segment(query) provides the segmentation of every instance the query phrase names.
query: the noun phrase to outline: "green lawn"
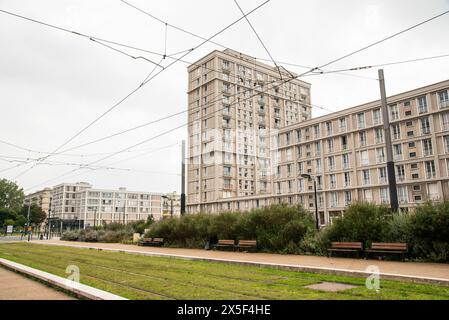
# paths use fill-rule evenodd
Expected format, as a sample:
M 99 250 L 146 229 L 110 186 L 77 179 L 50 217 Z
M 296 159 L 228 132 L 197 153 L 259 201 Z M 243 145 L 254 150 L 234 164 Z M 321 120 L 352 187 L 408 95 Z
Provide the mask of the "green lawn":
M 173 258 L 141 256 L 123 253 L 24 243 L 0 244 L 0 257 L 36 268 L 66 278 L 65 270 L 68 265 L 77 265 L 80 269 L 82 283 L 132 299 L 449 299 L 449 287 L 415 284 L 403 282 L 381 280 L 381 288 L 379 293 L 365 288 L 365 279 L 348 277 L 297 272 L 255 267 L 234 265 L 216 262 L 208 262 L 192 261 Z M 323 292 L 304 288 L 305 285 L 329 281 L 358 285 L 359 287 L 336 293 Z

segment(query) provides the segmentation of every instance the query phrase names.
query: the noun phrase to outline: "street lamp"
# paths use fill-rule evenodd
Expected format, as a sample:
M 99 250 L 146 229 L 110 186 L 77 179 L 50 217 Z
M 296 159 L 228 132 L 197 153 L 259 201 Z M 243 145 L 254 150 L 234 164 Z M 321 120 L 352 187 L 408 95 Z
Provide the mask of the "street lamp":
M 319 216 L 318 211 L 317 194 L 316 177 L 313 176 L 309 174 L 301 174 L 302 177 L 306 179 L 313 180 L 314 186 L 314 193 L 315 211 L 316 228 L 319 232 Z
M 171 205 L 170 211 L 171 215 L 172 218 L 173 216 L 173 209 L 174 211 L 173 204 L 173 198 L 171 198 L 167 196 L 163 195 L 162 198 L 163 198 L 170 201 Z

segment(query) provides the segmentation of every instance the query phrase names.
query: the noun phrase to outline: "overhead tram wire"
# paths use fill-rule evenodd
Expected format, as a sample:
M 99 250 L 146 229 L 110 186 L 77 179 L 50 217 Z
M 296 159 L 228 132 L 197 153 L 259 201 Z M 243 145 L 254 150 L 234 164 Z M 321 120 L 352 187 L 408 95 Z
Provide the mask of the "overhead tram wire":
M 189 54 L 220 34 L 227 30 L 234 25 L 249 15 L 263 6 L 271 0 L 265 0 L 265 1 L 241 17 L 230 24 L 196 46 L 192 50 L 185 53 L 179 58 L 177 58 L 169 64 L 163 69 L 158 72 L 140 84 L 137 88 L 133 90 L 123 98 L 119 102 L 115 104 L 95 119 L 69 139 L 62 144 L 56 149 L 52 152 L 56 152 L 69 143 L 83 132 L 89 128 L 107 114 L 113 110 L 126 100 L 141 88 L 161 73 Z M 14 180 L 33 169 L 39 162 L 34 164 L 29 168 L 23 171 L 16 176 Z M 51 156 L 50 154 L 42 159 L 44 160 Z M 62 29 L 60 30 L 70 31 L 66 29 Z M 33 21 L 37 22 L 36 20 Z
M 247 16 L 245 18 L 248 24 L 251 28 L 259 41 L 274 64 L 278 71 L 280 76 L 280 79 L 283 80 L 281 70 L 280 72 L 280 68 L 272 56 L 270 52 L 259 35 Z M 241 13 L 244 14 L 244 12 L 237 1 L 238 0 L 234 0 L 234 2 L 238 8 Z
M 449 13 L 449 10 L 445 12 L 419 23 L 405 29 L 387 37 L 349 53 L 343 56 L 333 60 L 318 67 L 312 68 L 310 70 L 303 73 L 297 76 L 282 81 L 281 85 L 306 75 L 322 68 L 328 66 L 344 59 L 365 50 L 399 35 L 400 35 L 415 28 L 433 20 L 444 15 L 445 14 Z M 175 130 L 180 127 L 176 127 L 171 130 L 166 131 L 159 135 L 154 137 L 158 137 L 167 133 Z M 148 139 L 130 147 L 132 148 L 143 143 L 147 143 Z M 95 161 L 94 163 L 104 160 L 104 158 Z M 215 112 L 223 110 L 218 109 Z M 120 153 L 124 150 L 116 152 Z M 247 99 L 254 97 L 254 95 Z M 182 126 L 188 125 L 188 123 Z M 152 140 L 153 138 L 149 139 Z
M 284 80 L 282 84 L 284 84 L 293 80 L 301 77 L 308 74 L 339 61 L 376 45 L 406 32 L 437 18 L 449 12 L 449 10 L 447 11 L 417 24 L 413 26 L 382 39 L 374 43 L 352 52 L 318 67 L 311 68 L 310 70 L 303 73 L 299 75 L 294 78 L 290 78 L 286 80 Z M 153 139 L 166 134 L 188 124 L 187 124 L 173 128 L 149 139 L 145 140 L 138 144 L 134 145 L 129 148 L 124 150 L 127 150 L 136 146 L 147 142 Z M 95 163 L 103 160 L 106 158 L 102 158 L 94 162 Z M 123 153 L 123 150 L 116 153 Z M 110 155 L 113 156 L 115 155 Z
M 449 57 L 449 54 L 444 54 L 442 55 L 432 56 L 428 57 L 412 59 L 408 60 L 398 61 L 386 63 L 370 65 L 348 68 L 335 70 L 331 70 L 315 72 L 312 74 L 306 75 L 309 76 L 324 75 L 328 74 L 339 73 L 346 71 L 358 71 L 370 69 L 394 65 L 424 61 L 435 59 L 445 58 Z
M 72 34 L 78 36 L 86 38 L 98 44 L 101 44 L 105 47 L 120 53 L 133 59 L 139 58 L 123 51 L 103 44 L 106 43 L 129 49 L 138 51 L 162 57 L 163 59 L 164 55 L 165 54 L 122 43 L 115 41 L 104 39 L 99 37 L 86 34 L 76 31 L 72 31 L 52 24 L 27 17 L 14 13 L 4 10 L 0 9 L 0 12 L 22 19 L 52 28 Z M 168 25 L 178 30 L 185 32 L 202 40 L 206 40 L 206 38 L 192 33 L 179 27 L 177 27 L 168 23 Z M 291 63 L 276 61 L 278 63 L 286 65 L 293 66 L 305 69 L 309 69 L 313 67 Z M 167 55 L 165 57 L 173 60 L 177 59 L 172 56 L 194 50 L 192 47 L 188 49 L 173 54 Z M 196 64 L 182 59 L 177 60 L 188 65 L 200 66 Z M 208 42 L 219 46 L 223 48 L 228 48 L 214 41 L 208 41 Z M 253 57 L 254 59 L 264 61 L 270 61 L 272 60 L 261 58 Z M 160 62 L 155 64 L 159 66 L 159 67 L 163 68 Z M 206 67 L 206 69 L 213 71 L 214 69 Z M 139 9 L 140 12 L 144 10 Z M 150 14 L 146 13 L 147 14 L 151 16 Z

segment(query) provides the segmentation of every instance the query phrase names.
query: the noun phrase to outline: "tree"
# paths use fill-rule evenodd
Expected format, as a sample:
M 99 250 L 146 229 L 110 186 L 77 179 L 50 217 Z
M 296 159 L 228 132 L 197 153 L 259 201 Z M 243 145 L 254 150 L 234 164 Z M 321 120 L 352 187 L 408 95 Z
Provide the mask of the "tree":
M 0 208 L 4 208 L 11 209 L 16 212 L 20 211 L 23 204 L 24 198 L 24 194 L 23 189 L 13 182 L 5 179 L 0 179 Z
M 5 208 L 0 208 L 0 226 L 2 226 L 6 225 L 6 220 L 17 220 L 17 215 L 13 210 Z
M 34 204 L 32 204 L 30 208 L 30 223 L 35 225 L 39 225 L 45 221 L 46 217 L 46 213 L 38 206 Z M 27 218 L 28 214 L 28 205 L 24 205 L 26 206 L 23 206 L 21 211 L 20 213 L 23 217 Z

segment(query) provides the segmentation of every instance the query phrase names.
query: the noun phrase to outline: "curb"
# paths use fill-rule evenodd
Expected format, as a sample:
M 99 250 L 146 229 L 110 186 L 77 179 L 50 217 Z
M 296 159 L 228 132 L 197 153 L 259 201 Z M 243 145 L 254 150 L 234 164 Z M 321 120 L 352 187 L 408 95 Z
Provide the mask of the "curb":
M 129 300 L 120 296 L 73 281 L 39 270 L 14 262 L 1 258 L 0 259 L 0 265 L 8 269 L 41 281 L 51 286 L 59 288 L 64 291 L 69 292 L 79 297 L 91 300 Z
M 343 269 L 311 266 L 295 265 L 261 262 L 256 262 L 240 260 L 213 258 L 194 256 L 172 254 L 125 249 L 107 248 L 93 246 L 61 244 L 53 243 L 38 243 L 41 244 L 86 249 L 92 249 L 102 251 L 120 252 L 129 254 L 149 256 L 178 258 L 187 260 L 219 262 L 238 265 L 254 266 L 264 268 L 272 268 L 292 271 L 345 276 L 360 277 L 364 278 L 372 275 L 372 273 L 359 270 Z M 379 275 L 381 279 L 416 283 L 423 284 L 432 284 L 436 285 L 449 286 L 449 279 L 442 278 L 426 277 L 388 273 L 381 273 Z

